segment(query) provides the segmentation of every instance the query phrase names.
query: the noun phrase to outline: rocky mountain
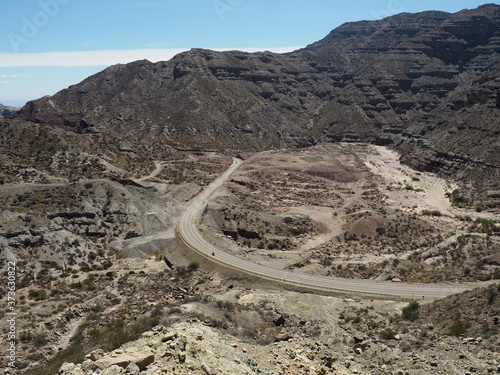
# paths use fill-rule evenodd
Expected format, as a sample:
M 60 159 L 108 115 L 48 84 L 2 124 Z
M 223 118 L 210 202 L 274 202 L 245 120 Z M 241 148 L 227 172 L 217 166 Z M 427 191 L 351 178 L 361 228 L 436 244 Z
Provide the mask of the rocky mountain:
M 414 14 L 404 13 L 381 20 L 347 23 L 337 28 L 322 40 L 289 54 L 224 52 L 194 49 L 165 62 L 138 61 L 130 64 L 113 66 L 53 96 L 28 103 L 16 116 L 21 119 L 71 129 L 78 133 L 102 133 L 117 136 L 121 142 L 149 144 L 153 143 L 185 148 L 259 150 L 287 146 L 308 146 L 320 141 L 367 141 L 394 146 L 403 152 L 403 159 L 417 168 L 454 175 L 476 186 L 479 193 L 495 205 L 500 195 L 497 183 L 499 176 L 500 42 L 500 5 L 488 4 L 472 10 L 466 10 L 453 14 L 433 11 Z
M 21 108 L 6 106 L 0 103 L 0 117 L 5 117 L 10 115 L 18 111 Z

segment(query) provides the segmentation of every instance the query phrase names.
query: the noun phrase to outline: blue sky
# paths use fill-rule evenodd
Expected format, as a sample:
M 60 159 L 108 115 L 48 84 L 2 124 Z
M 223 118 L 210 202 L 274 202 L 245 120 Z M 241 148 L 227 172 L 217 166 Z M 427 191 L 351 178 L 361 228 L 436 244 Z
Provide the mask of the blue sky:
M 452 1 L 406 0 L 356 0 L 348 1 L 326 0 L 101 0 L 18 0 L 3 2 L 2 7 L 2 21 L 0 25 L 0 103 L 20 106 L 29 100 L 52 94 L 91 75 L 111 65 L 146 58 L 152 61 L 167 60 L 177 53 L 192 48 L 228 49 L 288 51 L 310 44 L 324 37 L 334 28 L 345 22 L 379 19 L 402 12 L 418 12 L 426 10 L 440 10 L 452 12 L 467 8 L 473 8 L 491 1 L 456 0 Z

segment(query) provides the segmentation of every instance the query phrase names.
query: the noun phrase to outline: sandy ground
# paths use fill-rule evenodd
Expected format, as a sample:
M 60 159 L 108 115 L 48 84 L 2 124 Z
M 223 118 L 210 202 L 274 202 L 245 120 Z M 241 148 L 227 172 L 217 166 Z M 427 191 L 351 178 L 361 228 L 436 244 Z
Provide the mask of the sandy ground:
M 340 235 L 342 231 L 341 227 L 342 221 L 338 218 L 334 216 L 335 209 L 329 207 L 317 206 L 308 206 L 304 207 L 297 207 L 291 208 L 287 213 L 293 214 L 295 213 L 309 216 L 312 219 L 323 224 L 325 229 L 325 232 L 311 238 L 301 247 L 300 251 L 305 251 L 310 250 L 320 245 L 329 241 L 336 236 Z
M 467 209 L 460 209 L 452 205 L 445 193 L 452 193 L 459 186 L 452 181 L 444 179 L 434 174 L 425 172 L 418 172 L 407 166 L 400 163 L 398 153 L 388 148 L 382 146 L 368 145 L 369 152 L 361 155 L 365 164 L 370 170 L 373 173 L 379 177 L 380 184 L 399 186 L 401 190 L 385 191 L 386 199 L 384 203 L 390 207 L 399 208 L 409 212 L 415 212 L 419 213 L 423 210 L 437 210 L 450 217 L 469 215 L 474 219 L 480 217 L 494 219 L 498 219 L 493 213 L 485 212 L 478 214 L 475 210 Z M 407 184 L 412 185 L 415 190 L 411 191 L 403 189 Z M 414 191 L 421 188 L 423 191 Z M 415 177 L 419 181 L 413 181 Z
M 365 165 L 369 168 L 371 172 L 378 176 L 381 184 L 392 185 L 398 185 L 403 188 L 403 191 L 386 191 L 387 200 L 385 202 L 388 206 L 396 208 L 415 208 L 420 211 L 425 209 L 434 210 L 438 210 L 449 215 L 456 214 L 448 198 L 445 196 L 446 192 L 451 192 L 459 186 L 430 173 L 421 173 L 414 170 L 407 166 L 400 163 L 397 152 L 381 146 L 370 145 L 367 153 L 363 155 Z M 417 189 L 422 189 L 425 191 L 419 192 L 404 190 L 404 188 L 408 184 Z M 411 180 L 415 178 L 419 181 Z

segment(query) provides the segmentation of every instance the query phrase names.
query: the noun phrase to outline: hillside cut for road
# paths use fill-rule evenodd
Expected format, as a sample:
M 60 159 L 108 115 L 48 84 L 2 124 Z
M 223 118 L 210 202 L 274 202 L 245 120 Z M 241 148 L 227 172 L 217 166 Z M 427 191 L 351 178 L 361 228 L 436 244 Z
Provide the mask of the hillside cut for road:
M 30 102 L 14 117 L 25 120 L 60 127 L 77 132 L 117 137 L 118 141 L 146 151 L 151 143 L 184 148 L 262 150 L 278 147 L 309 146 L 319 141 L 366 141 L 393 146 L 403 152 L 403 160 L 416 168 L 452 175 L 475 186 L 482 200 L 491 207 L 500 204 L 499 170 L 500 124 L 500 5 L 488 4 L 472 10 L 464 10 L 454 14 L 432 11 L 415 14 L 399 14 L 382 20 L 347 23 L 337 28 L 322 40 L 290 54 L 223 52 L 195 49 L 178 55 L 169 61 L 154 63 L 145 60 L 111 67 L 53 96 Z

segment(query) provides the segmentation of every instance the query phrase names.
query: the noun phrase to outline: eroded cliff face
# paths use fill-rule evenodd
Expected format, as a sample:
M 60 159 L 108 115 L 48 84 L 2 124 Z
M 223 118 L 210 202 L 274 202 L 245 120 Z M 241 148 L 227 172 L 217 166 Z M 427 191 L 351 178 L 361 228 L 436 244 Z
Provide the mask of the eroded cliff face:
M 460 173 L 463 178 L 472 179 L 479 185 L 488 185 L 487 190 L 495 191 L 494 180 L 498 178 L 500 86 L 500 6 L 490 4 L 453 14 L 437 12 L 398 15 L 378 21 L 347 23 L 334 30 L 324 39 L 298 51 L 283 55 L 267 52 L 251 54 L 235 51 L 221 53 L 207 50 L 194 49 L 165 62 L 138 61 L 130 64 L 113 66 L 53 96 L 28 103 L 17 116 L 26 120 L 65 127 L 80 133 L 110 133 L 127 142 L 140 143 L 162 142 L 166 145 L 209 149 L 258 150 L 289 146 L 294 147 L 308 146 L 320 141 L 365 141 L 393 145 L 403 152 L 403 159 L 417 168 L 453 174 Z
M 311 145 L 313 141 L 306 133 L 307 118 L 300 116 L 315 108 L 321 102 L 314 92 L 321 89 L 317 86 L 325 85 L 312 69 L 300 60 L 270 53 L 250 54 L 239 52 L 218 53 L 206 50 L 193 50 L 177 56 L 168 62 L 152 63 L 144 61 L 112 67 L 51 97 L 43 98 L 26 106 L 19 115 L 26 120 L 67 127 L 80 132 L 84 127 L 85 131 L 120 133 L 126 138 L 150 141 L 162 139 L 168 144 L 186 147 L 197 147 L 213 149 L 235 149 L 252 150 L 283 146 Z M 311 100 L 302 100 L 301 95 L 311 96 Z

